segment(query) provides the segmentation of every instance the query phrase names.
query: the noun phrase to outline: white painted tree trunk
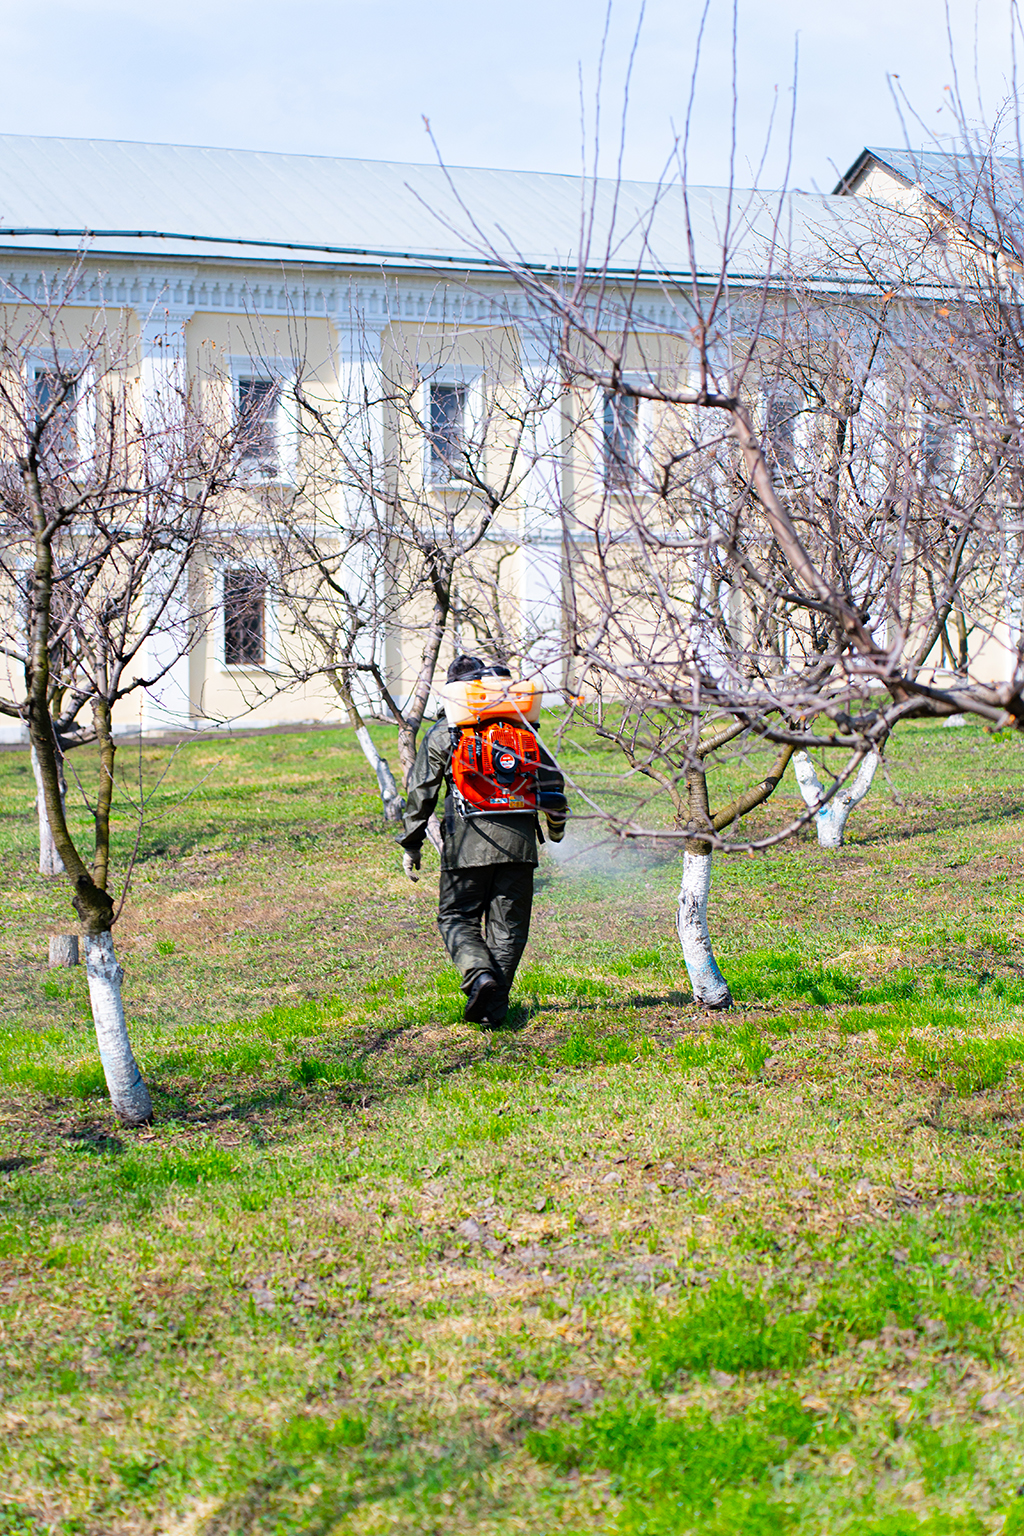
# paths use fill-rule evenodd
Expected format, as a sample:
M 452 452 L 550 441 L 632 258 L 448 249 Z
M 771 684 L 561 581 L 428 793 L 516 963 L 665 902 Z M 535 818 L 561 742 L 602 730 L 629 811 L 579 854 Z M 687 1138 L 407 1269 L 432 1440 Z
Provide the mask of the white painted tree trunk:
M 388 821 L 396 821 L 400 819 L 404 805 L 389 765 L 378 751 L 365 726 L 358 725 L 355 734 L 360 746 L 377 779 L 385 816 Z
M 439 820 L 436 813 L 432 813 L 428 820 L 426 831 L 427 837 L 435 848 L 440 858 L 443 852 L 443 834 Z
M 39 873 L 49 876 L 58 876 L 65 873 L 65 866 L 56 848 L 47 814 L 40 767 L 34 745 L 31 750 L 31 760 L 37 793 L 36 798 L 40 848 Z M 63 805 L 66 795 L 66 788 L 62 760 L 58 755 L 57 763 L 61 800 Z
M 399 791 L 388 763 L 379 753 L 365 726 L 357 725 L 355 734 L 361 748 L 377 779 L 386 821 L 397 822 L 401 820 L 405 803 Z M 443 839 L 437 816 L 432 814 L 426 828 L 428 838 L 440 856 L 442 851 Z
M 79 963 L 79 943 L 77 935 L 56 935 L 49 938 L 48 959 L 50 967 L 76 967 Z
M 814 811 L 818 842 L 821 847 L 832 850 L 840 848 L 843 844 L 845 829 L 851 811 L 868 793 L 880 761 L 879 753 L 872 750 L 865 757 L 855 778 L 838 790 L 827 803 L 822 804 L 824 790 L 808 754 L 802 751 L 795 752 L 793 759 L 794 767 L 801 794 L 808 809 Z
M 126 1028 L 121 993 L 122 970 L 115 957 L 111 933 L 107 931 L 97 935 L 85 935 L 86 968 L 92 1012 L 105 1078 L 115 1112 L 123 1124 L 132 1125 L 147 1124 L 153 1116 L 151 1099 L 134 1057 Z
M 707 922 L 707 904 L 712 872 L 712 853 L 701 854 L 685 851 L 679 899 L 677 926 L 684 959 L 695 1000 L 707 1008 L 724 1009 L 732 1006 L 731 993 L 714 957 Z

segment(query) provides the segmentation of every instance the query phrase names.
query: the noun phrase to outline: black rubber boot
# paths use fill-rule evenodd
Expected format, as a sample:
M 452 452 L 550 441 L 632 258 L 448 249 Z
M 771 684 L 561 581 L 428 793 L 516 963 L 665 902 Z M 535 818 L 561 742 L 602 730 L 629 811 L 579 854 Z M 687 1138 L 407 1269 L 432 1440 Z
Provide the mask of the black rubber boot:
M 465 1021 L 480 1023 L 487 1017 L 497 998 L 499 985 L 495 977 L 487 972 L 475 980 L 467 997 L 464 1013 Z

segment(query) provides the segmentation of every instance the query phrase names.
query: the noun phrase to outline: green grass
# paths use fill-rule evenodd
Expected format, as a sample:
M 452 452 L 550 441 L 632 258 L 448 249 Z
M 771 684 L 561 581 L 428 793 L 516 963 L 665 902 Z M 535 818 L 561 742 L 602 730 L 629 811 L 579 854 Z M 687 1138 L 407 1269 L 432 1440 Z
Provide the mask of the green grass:
M 807 840 L 717 864 L 711 914 L 720 961 L 739 1006 L 725 1019 L 694 1009 L 672 928 L 679 859 L 668 850 L 600 848 L 577 820 L 563 862 L 544 856 L 532 935 L 504 1033 L 472 1029 L 436 934 L 431 855 L 419 886 L 406 883 L 359 752 L 341 732 L 315 732 L 188 746 L 161 785 L 117 938 L 131 1029 L 158 1112 L 152 1129 L 126 1133 L 109 1116 L 81 972 L 46 969 L 47 934 L 70 927 L 67 892 L 33 873 L 32 775 L 24 752 L 0 753 L 0 868 L 5 986 L 0 1023 L 0 1535 L 375 1536 L 379 1533 L 809 1533 L 813 1536 L 952 1536 L 1024 1532 L 1021 1088 L 1024 1063 L 1024 900 L 1017 879 L 1024 826 L 1024 741 L 916 724 L 897 735 L 889 768 L 899 803 L 880 784 L 851 820 L 849 848 L 831 857 Z M 624 794 L 616 758 L 569 745 L 570 765 L 593 789 Z M 122 750 L 125 775 L 155 783 L 170 749 Z M 791 781 L 744 829 L 758 836 L 790 815 L 797 800 Z M 712 799 L 722 800 L 757 765 L 736 763 L 713 772 Z M 114 827 L 117 866 L 124 869 L 136 832 L 126 815 Z
M 765 1531 L 795 1525 L 795 1510 L 765 1495 L 773 1477 L 795 1453 L 816 1438 L 821 1446 L 836 1441 L 836 1434 L 822 1434 L 816 1415 L 805 1411 L 790 1393 L 764 1398 L 741 1413 L 716 1418 L 701 1410 L 670 1416 L 649 1405 L 626 1404 L 597 1412 L 575 1429 L 562 1428 L 529 1434 L 526 1442 L 533 1455 L 564 1473 L 579 1469 L 599 1468 L 615 1475 L 622 1506 L 618 1529 L 647 1536 L 669 1536 L 698 1522 L 702 1532 Z
M 650 1363 L 649 1382 L 656 1390 L 681 1372 L 706 1373 L 712 1369 L 724 1372 L 768 1372 L 804 1365 L 810 1351 L 811 1319 L 799 1313 L 785 1312 L 774 1316 L 761 1291 L 720 1281 L 703 1290 L 698 1301 L 680 1313 L 647 1321 L 636 1332 L 637 1343 Z

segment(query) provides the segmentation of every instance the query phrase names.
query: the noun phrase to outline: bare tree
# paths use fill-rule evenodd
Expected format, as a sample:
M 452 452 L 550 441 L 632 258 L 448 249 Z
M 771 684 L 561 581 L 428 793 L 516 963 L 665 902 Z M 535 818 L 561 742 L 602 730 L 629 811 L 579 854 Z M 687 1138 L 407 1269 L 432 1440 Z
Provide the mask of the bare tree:
M 846 826 L 850 813 L 868 794 L 881 760 L 879 751 L 872 749 L 865 758 L 852 782 L 837 790 L 830 799 L 826 798 L 825 791 L 809 753 L 802 751 L 793 754 L 794 770 L 801 795 L 809 811 L 813 812 L 818 844 L 824 849 L 835 850 L 843 845 Z
M 508 577 L 508 565 L 521 556 L 524 495 L 535 463 L 534 438 L 551 404 L 550 381 L 523 361 L 521 335 L 499 309 L 484 326 L 461 316 L 459 290 L 445 287 L 427 321 L 404 329 L 397 319 L 378 340 L 359 328 L 356 317 L 336 356 L 321 364 L 301 363 L 294 385 L 300 468 L 292 494 L 266 511 L 267 566 L 284 624 L 276 677 L 254 687 L 289 687 L 325 677 L 340 698 L 378 782 L 386 815 L 395 820 L 403 807 L 390 768 L 370 738 L 363 716 L 374 714 L 397 726 L 400 773 L 406 778 L 415 757 L 417 735 L 431 701 L 441 650 L 482 642 L 503 659 L 528 653 L 538 640 L 519 600 L 528 573 Z M 515 588 L 514 619 L 502 602 L 503 572 Z
M 158 695 L 177 661 L 193 643 L 205 617 L 186 601 L 189 569 L 203 545 L 207 522 L 231 479 L 238 457 L 236 437 L 216 416 L 203 419 L 172 334 L 156 373 L 140 368 L 139 342 L 101 314 L 74 308 L 79 272 L 74 268 L 42 303 L 14 292 L 0 340 L 0 513 L 4 528 L 2 605 L 9 690 L 0 711 L 27 724 L 50 829 L 84 934 L 88 983 L 102 1064 L 115 1112 L 128 1125 L 151 1117 L 151 1103 L 128 1039 L 112 931 L 127 894 L 129 871 L 123 874 L 120 903 L 114 895 L 111 864 L 111 822 L 116 787 L 117 715 L 129 694 Z M 70 731 L 92 735 L 99 748 L 96 781 L 90 790 L 74 775 L 93 817 L 91 855 L 71 833 L 65 813 L 62 765 Z
M 470 238 L 518 283 L 539 329 L 551 338 L 573 421 L 576 491 L 562 503 L 573 666 L 621 707 L 593 718 L 593 728 L 624 751 L 633 797 L 591 794 L 589 812 L 621 837 L 675 837 L 685 846 L 678 928 L 696 997 L 710 1006 L 728 1005 L 728 989 L 713 959 L 706 918 L 712 851 L 765 848 L 813 818 L 839 840 L 850 808 L 866 791 L 888 736 L 905 718 L 973 713 L 996 725 L 1024 720 L 1024 669 L 1000 681 L 991 651 L 1007 638 L 1007 603 L 1019 582 L 1020 425 L 1010 369 L 1020 293 L 1009 268 L 955 227 L 937 245 L 935 223 L 914 208 L 794 204 L 791 198 L 728 193 L 713 211 L 723 233 L 717 275 L 695 259 L 698 209 L 682 174 L 647 210 L 628 209 L 628 231 L 590 212 L 574 269 L 553 276 L 496 248 L 463 205 Z M 775 791 L 793 753 L 798 753 L 807 806 L 775 831 L 743 837 L 737 823 Z M 671 199 L 682 205 L 691 270 L 680 272 L 679 251 L 659 260 L 659 220 Z M 846 763 L 825 789 L 805 754 L 828 748 Z M 708 795 L 708 772 L 720 765 L 732 786 L 719 808 Z M 740 766 L 753 746 L 775 748 L 768 772 L 759 756 Z M 640 251 L 632 268 L 618 258 L 629 234 Z M 763 276 L 736 280 L 756 262 Z

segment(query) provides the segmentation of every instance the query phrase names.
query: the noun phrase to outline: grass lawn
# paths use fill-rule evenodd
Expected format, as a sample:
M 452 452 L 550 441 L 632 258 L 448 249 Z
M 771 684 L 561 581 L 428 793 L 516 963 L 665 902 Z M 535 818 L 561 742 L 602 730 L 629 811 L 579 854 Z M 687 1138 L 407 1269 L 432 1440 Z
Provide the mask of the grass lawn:
M 833 1533 L 880 1536 L 1024 1533 L 1024 1322 L 1022 1116 L 1024 741 L 914 724 L 891 745 L 889 777 L 851 817 L 848 848 L 827 856 L 809 840 L 718 863 L 711 905 L 716 948 L 739 1005 L 726 1019 L 693 1007 L 672 926 L 680 859 L 670 851 L 595 849 L 582 821 L 560 863 L 544 855 L 531 943 L 516 990 L 515 1029 L 489 1034 L 461 1022 L 461 997 L 434 930 L 436 860 L 416 887 L 405 882 L 362 757 L 346 733 L 328 731 L 122 751 L 124 774 L 154 789 L 132 891 L 116 933 L 133 1036 L 157 1109 L 151 1129 L 118 1129 L 105 1102 L 82 973 L 46 969 L 46 934 L 70 928 L 65 889 L 36 875 L 32 777 L 26 752 L 0 753 L 3 1000 L 0 1029 L 0 1536 L 66 1532 L 207 1536 L 369 1533 Z M 791 774 L 752 830 L 779 825 L 798 803 Z M 136 832 L 124 801 L 115 839 L 122 870 Z M 577 754 L 580 774 L 619 773 L 614 757 Z

